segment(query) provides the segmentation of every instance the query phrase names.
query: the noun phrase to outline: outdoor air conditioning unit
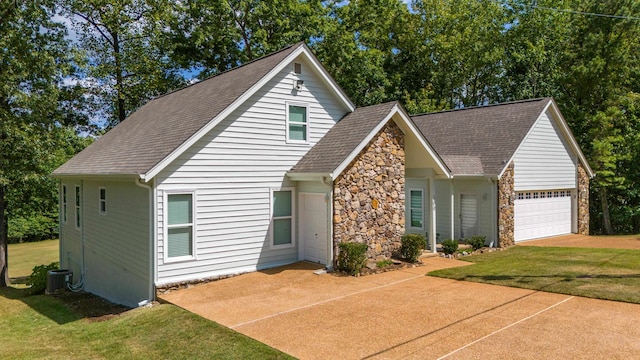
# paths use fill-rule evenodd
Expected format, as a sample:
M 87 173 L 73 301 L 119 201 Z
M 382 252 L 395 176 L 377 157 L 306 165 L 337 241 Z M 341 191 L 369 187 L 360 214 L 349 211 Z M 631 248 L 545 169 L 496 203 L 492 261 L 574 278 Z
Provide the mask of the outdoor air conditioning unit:
M 61 289 L 66 289 L 68 284 L 72 283 L 73 277 L 73 273 L 71 270 L 60 269 L 56 270 L 48 270 L 47 275 L 46 294 L 52 294 Z

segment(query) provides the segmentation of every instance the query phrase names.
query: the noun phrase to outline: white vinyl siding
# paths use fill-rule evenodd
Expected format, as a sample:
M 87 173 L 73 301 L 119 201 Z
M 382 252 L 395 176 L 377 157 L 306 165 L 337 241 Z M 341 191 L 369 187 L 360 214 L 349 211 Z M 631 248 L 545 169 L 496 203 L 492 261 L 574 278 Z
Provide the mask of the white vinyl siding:
M 101 182 L 83 181 L 83 194 L 86 199 L 83 204 L 83 221 L 85 268 L 85 290 L 106 298 L 114 302 L 136 307 L 140 301 L 147 300 L 150 294 L 151 279 L 150 258 L 149 254 L 151 250 L 150 231 L 149 190 L 136 186 L 134 178 L 130 180 Z M 108 216 L 99 215 L 100 202 L 94 200 L 100 197 L 100 187 L 108 188 Z M 82 263 L 82 254 L 79 247 L 78 253 L 72 259 L 72 263 Z M 79 268 L 74 273 L 74 282 L 79 279 Z
M 158 191 L 157 197 L 158 255 L 158 284 L 251 271 L 292 263 L 298 260 L 297 245 L 284 248 L 272 248 L 269 232 L 271 224 L 271 190 L 292 186 L 285 175 L 347 111 L 327 88 L 303 58 L 294 60 L 303 64 L 303 74 L 295 75 L 291 70 L 293 65 L 286 67 L 262 88 L 215 128 L 164 169 L 156 178 Z M 181 189 L 197 189 L 194 216 L 197 225 L 195 236 L 196 261 L 182 262 L 165 262 L 166 240 L 163 233 L 165 204 L 161 192 Z M 287 142 L 287 103 L 308 105 L 308 144 Z M 304 87 L 299 91 L 291 91 L 294 78 L 304 79 Z M 294 227 L 294 240 L 298 236 Z
M 293 199 L 295 199 L 293 189 L 288 189 L 276 190 L 272 191 L 272 214 L 271 237 L 271 243 L 273 248 L 277 248 L 290 247 L 294 245 L 294 237 L 295 221 L 294 216 L 295 212 Z
M 568 147 L 560 130 L 551 119 L 548 112 L 541 115 L 526 138 L 514 156 L 514 187 L 516 191 L 529 190 L 540 190 L 564 188 L 571 189 L 576 187 L 576 157 L 568 152 Z

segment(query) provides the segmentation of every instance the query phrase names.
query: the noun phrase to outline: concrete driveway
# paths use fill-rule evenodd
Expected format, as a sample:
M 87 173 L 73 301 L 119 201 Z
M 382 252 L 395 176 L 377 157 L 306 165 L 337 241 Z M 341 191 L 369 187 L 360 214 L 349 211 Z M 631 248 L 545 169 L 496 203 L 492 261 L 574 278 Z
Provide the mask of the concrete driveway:
M 256 272 L 173 292 L 161 298 L 240 332 L 301 359 L 597 359 L 624 359 L 639 358 L 640 348 L 640 305 L 598 300 L 512 288 L 429 277 L 424 275 L 431 270 L 469 264 L 461 261 L 438 258 L 424 259 L 425 266 L 357 278 L 333 275 L 314 275 L 315 265 L 303 262 L 267 271 Z

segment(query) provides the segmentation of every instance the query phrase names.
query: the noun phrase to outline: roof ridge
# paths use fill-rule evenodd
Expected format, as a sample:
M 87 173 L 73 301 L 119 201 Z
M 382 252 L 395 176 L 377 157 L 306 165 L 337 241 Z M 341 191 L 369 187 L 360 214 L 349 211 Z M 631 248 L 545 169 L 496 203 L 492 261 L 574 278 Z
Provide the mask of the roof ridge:
M 213 75 L 211 75 L 199 81 L 188 84 L 180 88 L 175 89 L 163 94 L 157 96 L 150 99 L 150 101 L 156 100 L 191 87 L 220 76 L 239 69 L 247 66 L 251 64 L 285 51 L 297 46 L 304 45 L 304 41 L 300 41 L 300 42 L 293 44 L 287 46 L 274 52 L 264 55 L 260 57 L 241 64 L 226 70 Z
M 480 105 L 460 108 L 431 112 L 421 113 L 409 115 L 413 118 L 414 117 L 452 112 L 462 111 L 464 110 L 481 109 L 502 106 L 518 104 L 540 101 L 550 99 L 548 100 L 554 99 L 551 97 L 540 97 L 542 98 L 537 98 L 511 101 L 500 103 L 485 105 Z

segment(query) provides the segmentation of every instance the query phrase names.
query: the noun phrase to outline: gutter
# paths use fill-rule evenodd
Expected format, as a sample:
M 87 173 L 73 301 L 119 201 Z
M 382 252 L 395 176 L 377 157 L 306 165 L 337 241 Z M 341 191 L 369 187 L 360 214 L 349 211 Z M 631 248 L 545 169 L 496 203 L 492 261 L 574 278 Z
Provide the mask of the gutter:
M 142 179 L 138 178 L 134 180 L 135 184 L 140 187 L 148 190 L 149 198 L 149 267 L 149 288 L 148 299 L 143 300 L 138 302 L 138 306 L 144 306 L 155 300 L 155 291 L 153 257 L 154 259 L 154 225 L 153 216 L 155 212 L 153 205 L 153 186 L 143 183 Z

